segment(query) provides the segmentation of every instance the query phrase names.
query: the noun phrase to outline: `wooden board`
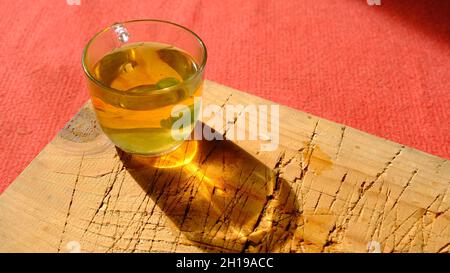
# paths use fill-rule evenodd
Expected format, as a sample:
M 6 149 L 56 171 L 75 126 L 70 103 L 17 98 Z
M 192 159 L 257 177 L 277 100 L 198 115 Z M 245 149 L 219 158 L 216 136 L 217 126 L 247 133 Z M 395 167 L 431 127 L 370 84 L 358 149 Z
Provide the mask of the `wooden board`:
M 275 152 L 260 151 L 260 141 L 190 141 L 182 146 L 182 152 L 159 159 L 131 156 L 117 150 L 99 130 L 89 102 L 35 159 L 0 197 L 0 252 L 204 252 L 378 252 L 450 252 L 450 164 L 448 160 L 431 155 L 286 107 L 280 106 L 280 145 Z M 209 81 L 205 85 L 204 104 L 270 104 L 270 102 Z M 226 135 L 235 124 L 231 123 L 215 130 Z

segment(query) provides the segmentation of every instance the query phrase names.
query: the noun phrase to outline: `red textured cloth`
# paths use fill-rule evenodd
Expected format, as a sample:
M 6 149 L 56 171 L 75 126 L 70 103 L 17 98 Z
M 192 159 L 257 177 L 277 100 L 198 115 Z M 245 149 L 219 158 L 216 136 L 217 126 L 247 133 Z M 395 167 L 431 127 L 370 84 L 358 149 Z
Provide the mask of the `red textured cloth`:
M 69 6 L 66 0 L 19 1 L 0 0 L 0 59 L 1 63 L 0 84 L 0 158 L 0 193 L 13 180 L 76 112 L 88 98 L 84 77 L 80 64 L 82 48 L 91 36 L 102 28 L 114 22 L 142 18 L 156 18 L 174 21 L 192 29 L 204 39 L 208 49 L 207 78 L 262 97 L 440 156 L 450 158 L 450 2 L 439 0 L 381 0 L 381 6 L 370 6 L 363 0 L 210 1 L 193 0 L 187 1 L 139 1 L 81 0 L 81 6 Z

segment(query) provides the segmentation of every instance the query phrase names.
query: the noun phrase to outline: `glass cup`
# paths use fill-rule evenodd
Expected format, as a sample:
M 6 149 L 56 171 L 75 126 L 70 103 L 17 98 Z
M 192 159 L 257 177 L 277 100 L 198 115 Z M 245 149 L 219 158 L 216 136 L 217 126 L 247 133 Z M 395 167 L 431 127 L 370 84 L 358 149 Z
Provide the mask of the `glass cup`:
M 148 156 L 156 156 L 174 150 L 190 136 L 195 126 L 201 106 L 201 99 L 207 55 L 205 46 L 201 39 L 189 29 L 174 23 L 158 20 L 135 20 L 122 23 L 116 23 L 99 32 L 89 41 L 84 50 L 82 62 L 94 110 L 102 130 L 115 145 L 125 152 Z

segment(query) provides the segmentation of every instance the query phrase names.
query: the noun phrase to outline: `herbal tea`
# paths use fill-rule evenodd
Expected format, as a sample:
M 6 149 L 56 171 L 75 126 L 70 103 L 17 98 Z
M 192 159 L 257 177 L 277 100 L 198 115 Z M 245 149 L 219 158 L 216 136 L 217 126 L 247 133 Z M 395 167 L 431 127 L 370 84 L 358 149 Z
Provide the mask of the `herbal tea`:
M 106 90 L 94 84 L 90 86 L 93 104 L 100 124 L 103 130 L 114 143 L 125 151 L 146 155 L 156 155 L 175 148 L 184 141 L 173 139 L 173 134 L 182 134 L 181 139 L 187 137 L 190 132 L 172 132 L 172 123 L 181 117 L 171 117 L 172 110 L 175 105 L 183 105 L 188 107 L 191 112 L 191 129 L 197 119 L 196 114 L 201 104 L 193 97 L 200 97 L 202 90 L 202 77 L 197 73 L 198 65 L 190 54 L 172 46 L 156 43 L 137 43 L 121 47 L 104 56 L 93 68 L 93 76 L 104 85 L 116 90 Z

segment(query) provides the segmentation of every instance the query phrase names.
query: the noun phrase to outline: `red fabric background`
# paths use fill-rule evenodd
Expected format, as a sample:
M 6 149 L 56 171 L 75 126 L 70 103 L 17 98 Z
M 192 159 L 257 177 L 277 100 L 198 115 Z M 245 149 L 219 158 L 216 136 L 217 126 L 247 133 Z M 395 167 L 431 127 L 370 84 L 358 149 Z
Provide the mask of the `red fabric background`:
M 0 193 L 18 175 L 88 98 L 80 62 L 82 48 L 94 33 L 113 22 L 139 18 L 156 18 L 174 21 L 191 28 L 203 38 L 209 50 L 207 78 L 319 116 L 345 124 L 439 156 L 450 158 L 450 42 L 450 2 L 441 0 L 381 0 L 381 6 L 369 6 L 365 0 L 205 1 L 137 1 L 81 0 L 81 6 L 68 6 L 65 0 L 38 0 L 20 1 L 0 0 L 0 60 L 1 64 L 0 89 Z

